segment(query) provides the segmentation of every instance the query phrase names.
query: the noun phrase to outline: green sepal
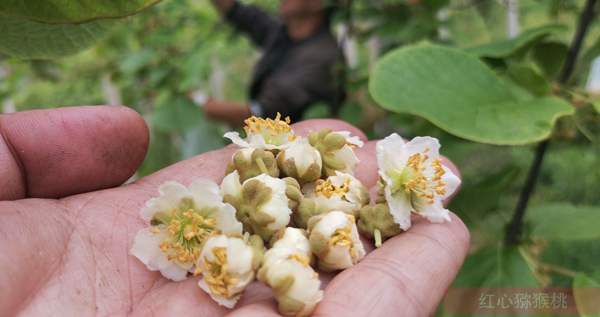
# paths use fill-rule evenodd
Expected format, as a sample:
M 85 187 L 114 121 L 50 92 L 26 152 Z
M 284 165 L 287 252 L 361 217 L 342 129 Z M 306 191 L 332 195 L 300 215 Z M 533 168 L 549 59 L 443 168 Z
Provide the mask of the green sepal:
M 263 174 L 267 174 L 273 177 L 278 178 L 280 174 L 275 156 L 272 152 L 260 149 L 255 149 L 251 154 L 250 159 L 246 158 L 242 149 L 237 151 L 233 156 L 231 161 L 228 165 L 226 171 L 227 174 L 237 170 L 240 176 L 240 182 L 244 182 L 246 180 Z
M 344 161 L 335 157 L 336 152 L 342 149 L 346 145 L 346 141 L 345 137 L 337 133 L 335 133 L 330 129 L 324 129 L 319 131 L 311 133 L 308 138 L 310 144 L 320 152 L 323 161 L 322 176 L 327 177 L 336 175 L 336 171 L 347 169 Z
M 252 266 L 254 270 L 258 270 L 262 264 L 264 256 L 265 250 L 265 248 L 263 240 L 260 236 L 256 235 L 253 235 L 249 237 L 248 241 L 248 245 L 252 248 L 253 252 Z
M 281 151 L 277 156 L 277 160 L 278 166 L 282 174 L 286 176 L 291 177 L 295 179 L 299 182 L 303 184 L 309 183 L 315 181 L 321 177 L 322 168 L 319 164 L 315 163 L 311 164 L 307 170 L 306 170 L 301 176 L 297 169 L 295 162 L 293 158 L 287 159 L 285 156 L 285 151 Z
M 300 185 L 296 179 L 289 177 L 283 179 L 286 184 L 286 195 L 288 199 L 288 204 L 289 208 L 293 211 L 297 210 L 300 203 L 303 198 L 303 196 Z
M 401 233 L 402 231 L 399 225 L 395 223 L 393 217 L 390 212 L 387 204 L 377 204 L 375 205 L 370 205 L 363 207 L 360 211 L 360 216 L 357 225 L 360 232 L 371 239 L 374 239 L 374 233 L 376 229 L 380 231 L 382 239 L 385 240 Z
M 269 224 L 275 221 L 273 217 L 266 213 L 262 212 L 261 207 L 264 204 L 270 201 L 272 193 L 272 189 L 257 180 L 251 180 L 242 186 L 241 197 L 237 200 L 227 195 L 224 198 L 225 201 L 231 203 L 236 209 L 236 218 L 243 224 L 245 232 L 258 235 L 265 241 L 269 241 L 274 232 L 270 229 L 267 228 Z
M 305 304 L 295 299 L 288 296 L 280 296 L 277 298 L 278 304 L 278 311 L 284 316 L 290 316 L 299 317 L 298 313 L 304 309 Z
M 308 225 L 308 221 L 311 217 L 319 215 L 324 213 L 324 211 L 319 209 L 316 204 L 315 200 L 311 198 L 303 198 L 300 203 L 297 209 L 293 214 L 292 217 L 295 225 L 299 228 L 307 229 Z

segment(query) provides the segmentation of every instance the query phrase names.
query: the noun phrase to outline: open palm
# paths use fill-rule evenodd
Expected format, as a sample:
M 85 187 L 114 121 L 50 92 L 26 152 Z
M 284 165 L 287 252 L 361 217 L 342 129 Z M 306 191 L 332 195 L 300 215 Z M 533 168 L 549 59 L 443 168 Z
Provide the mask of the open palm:
M 45 316 L 170 315 L 221 316 L 227 314 L 245 316 L 277 316 L 275 303 L 269 290 L 258 282 L 251 285 L 234 311 L 219 306 L 197 287 L 197 280 L 193 278 L 177 283 L 162 278 L 159 273 L 148 271 L 142 263 L 128 253 L 135 233 L 146 225 L 139 216 L 139 210 L 146 200 L 157 195 L 158 186 L 166 180 L 175 180 L 187 185 L 195 178 L 204 177 L 220 182 L 234 149 L 230 147 L 201 155 L 174 165 L 131 184 L 118 186 L 131 176 L 143 159 L 148 145 L 148 132 L 143 120 L 133 111 L 119 107 L 80 107 L 27 112 L 0 116 L 0 200 L 0 236 L 0 311 L 5 315 Z M 460 267 L 468 249 L 468 232 L 460 220 L 454 216 L 451 223 L 439 225 L 417 221 L 411 230 L 386 242 L 382 247 L 369 254 L 361 263 L 335 276 L 326 276 L 325 296 L 315 312 L 315 316 L 427 316 L 433 313 Z M 373 142 L 357 152 L 362 161 L 356 174 L 368 187 L 374 186 L 377 179 Z M 300 134 L 325 127 L 337 130 L 348 130 L 364 138 L 361 132 L 343 122 L 332 120 L 313 120 L 297 124 L 293 128 Z

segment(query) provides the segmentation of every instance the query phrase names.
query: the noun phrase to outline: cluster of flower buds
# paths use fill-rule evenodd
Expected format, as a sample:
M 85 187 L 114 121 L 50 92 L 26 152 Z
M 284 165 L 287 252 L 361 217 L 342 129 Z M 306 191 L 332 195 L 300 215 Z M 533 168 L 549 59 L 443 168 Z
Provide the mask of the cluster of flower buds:
M 232 308 L 254 278 L 272 288 L 280 313 L 286 316 L 309 316 L 324 296 L 316 268 L 328 272 L 347 269 L 358 263 L 366 254 L 358 232 L 373 239 L 377 247 L 385 240 L 409 229 L 413 212 L 435 222 L 450 221 L 449 214 L 442 204 L 461 182 L 451 171 L 442 165 L 439 156 L 439 143 L 433 138 L 417 138 L 407 143 L 395 134 L 376 144 L 380 180 L 375 204 L 370 204 L 369 190 L 354 176 L 354 170 L 359 162 L 355 149 L 364 145 L 360 139 L 346 131 L 321 130 L 312 132 L 305 138 L 294 133 L 288 117 L 283 121 L 279 115 L 275 119 L 250 118 L 245 121 L 245 138 L 232 131 L 224 136 L 240 147 L 233 155 L 226 169 L 227 174 L 220 186 L 210 180 L 198 179 L 188 187 L 175 182 L 168 182 L 159 187 L 159 196 L 149 200 L 140 215 L 150 224 L 136 235 L 131 252 L 150 269 L 174 281 L 180 281 L 192 276 L 199 276 L 198 286 L 220 305 Z

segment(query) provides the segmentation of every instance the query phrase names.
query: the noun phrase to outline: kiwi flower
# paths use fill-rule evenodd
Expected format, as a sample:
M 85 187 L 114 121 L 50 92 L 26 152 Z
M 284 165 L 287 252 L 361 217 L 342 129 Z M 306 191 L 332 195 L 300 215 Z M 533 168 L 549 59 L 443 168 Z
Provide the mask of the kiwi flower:
M 336 210 L 341 211 L 357 216 L 361 208 L 365 205 L 369 203 L 369 194 L 367 188 L 357 179 L 349 174 L 336 171 L 335 175 L 331 176 L 324 180 L 318 180 L 314 183 L 305 185 L 303 189 L 306 198 L 301 201 L 298 211 L 294 215 L 294 220 L 297 225 L 305 228 L 310 217 Z
M 290 126 L 290 120 L 288 116 L 283 120 L 281 120 L 281 115 L 278 113 L 275 119 L 264 119 L 253 116 L 245 120 L 245 124 L 244 128 L 246 135 L 246 139 L 242 139 L 238 132 L 229 132 L 224 135 L 224 137 L 229 139 L 235 144 L 243 148 L 250 148 L 272 150 L 279 150 L 287 147 L 298 139 L 297 138 Z
M 261 236 L 265 241 L 269 241 L 274 233 L 288 225 L 292 211 L 289 206 L 290 202 L 286 194 L 288 185 L 285 180 L 277 178 L 264 174 L 249 179 L 241 184 L 237 170 L 225 177 L 221 185 L 221 189 L 224 201 L 233 205 L 237 211 L 235 216 L 243 223 L 245 231 Z
M 130 252 L 146 265 L 149 270 L 160 271 L 163 276 L 174 281 L 181 281 L 187 277 L 187 273 L 195 271 L 195 264 L 205 242 L 213 234 L 242 235 L 242 225 L 235 217 L 235 209 L 229 204 L 223 203 L 217 183 L 204 179 L 198 179 L 187 188 L 178 182 L 167 182 L 159 187 L 159 196 L 149 200 L 141 211 L 141 215 L 144 220 L 150 222 L 151 226 L 140 230 L 137 234 Z
M 320 152 L 310 145 L 306 139 L 300 139 L 300 141 L 295 143 L 282 151 L 278 154 L 277 159 L 279 169 L 286 175 L 294 178 L 303 184 L 305 183 L 312 182 L 320 178 L 322 171 L 322 161 Z
M 326 214 L 315 216 L 310 219 L 308 223 L 309 233 L 309 239 L 312 251 L 318 257 L 318 265 L 321 270 L 328 271 L 341 270 L 351 267 L 360 261 L 366 254 L 358 233 L 355 221 L 355 217 L 341 211 L 333 211 Z
M 311 251 L 304 230 L 293 228 L 287 228 L 277 233 L 282 236 L 274 243 L 272 248 L 265 253 L 263 263 L 257 275 L 258 279 L 272 288 L 278 304 L 278 310 L 282 315 L 300 317 L 309 316 L 323 297 L 323 293 L 320 289 L 320 281 L 318 275 L 310 265 Z
M 248 284 L 254 280 L 255 272 L 258 268 L 255 259 L 256 255 L 254 250 L 247 242 L 240 238 L 236 237 L 228 237 L 224 235 L 212 236 L 206 242 L 197 263 L 197 273 L 201 273 L 202 277 L 198 284 L 200 288 L 206 292 L 219 304 L 228 308 L 233 308 L 241 296 Z
M 236 170 L 239 174 L 242 182 L 250 178 L 255 177 L 261 174 L 267 174 L 273 177 L 279 177 L 280 172 L 278 168 L 276 159 L 274 154 L 268 150 L 249 148 L 242 148 L 235 152 L 230 163 L 229 163 L 225 172 L 228 174 Z
M 317 149 L 320 153 L 323 161 L 323 175 L 328 176 L 334 176 L 336 171 L 353 174 L 355 167 L 359 163 L 359 159 L 354 152 L 354 148 L 363 146 L 363 142 L 356 136 L 351 136 L 351 133 L 347 131 L 333 131 L 329 129 L 325 129 L 320 131 L 311 133 L 308 138 L 311 145 Z
M 448 210 L 443 207 L 443 200 L 453 194 L 460 184 L 460 179 L 441 163 L 439 152 L 440 146 L 438 139 L 427 137 L 417 137 L 406 143 L 398 134 L 393 134 L 378 142 L 376 148 L 381 183 L 389 210 L 394 220 L 402 230 L 408 230 L 411 225 L 411 211 L 435 223 L 451 220 Z

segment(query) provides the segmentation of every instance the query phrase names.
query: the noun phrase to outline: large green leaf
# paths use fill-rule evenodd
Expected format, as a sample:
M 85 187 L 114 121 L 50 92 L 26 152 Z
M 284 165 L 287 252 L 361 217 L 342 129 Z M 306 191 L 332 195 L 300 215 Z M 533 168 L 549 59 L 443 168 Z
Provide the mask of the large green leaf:
M 535 44 L 549 35 L 566 29 L 562 26 L 556 25 L 548 25 L 530 29 L 523 32 L 518 36 L 510 39 L 490 43 L 473 47 L 467 49 L 468 52 L 477 56 L 484 57 L 504 58 L 509 56 L 528 46 Z
M 582 317 L 600 317 L 600 301 L 597 300 L 600 296 L 600 283 L 584 274 L 579 273 L 574 279 L 573 284 L 573 293 L 577 309 Z
M 568 204 L 551 204 L 532 207 L 527 211 L 527 218 L 531 231 L 532 236 L 539 237 L 548 240 L 585 240 L 600 239 L 600 207 L 596 206 L 576 206 Z
M 600 144 L 600 108 L 598 108 L 598 105 L 588 104 L 581 107 L 577 108 L 574 118 L 577 127 L 582 134 L 591 141 L 595 142 Z
M 99 19 L 123 17 L 134 14 L 160 1 L 161 0 L 57 0 L 2 0 L 0 3 L 0 15 L 18 17 L 40 22 L 51 23 L 76 23 L 87 22 Z
M 88 47 L 104 36 L 110 28 L 116 22 L 110 21 L 99 21 L 74 25 L 54 25 L 35 22 L 19 18 L 0 16 L 0 53 L 19 59 L 49 59 L 62 57 L 76 53 Z
M 544 96 L 550 94 L 550 85 L 546 79 L 531 65 L 524 63 L 516 63 L 508 65 L 507 74 L 510 79 L 532 94 L 538 96 Z
M 450 133 L 469 140 L 484 143 L 508 145 L 526 144 L 542 140 L 548 137 L 556 120 L 562 116 L 569 115 L 574 112 L 573 108 L 563 100 L 553 97 L 536 98 L 526 93 L 517 94 L 476 57 L 457 49 L 428 44 L 419 44 L 395 50 L 380 60 L 375 69 L 370 81 L 370 91 L 374 99 L 383 107 L 394 112 L 409 113 L 421 116 Z

